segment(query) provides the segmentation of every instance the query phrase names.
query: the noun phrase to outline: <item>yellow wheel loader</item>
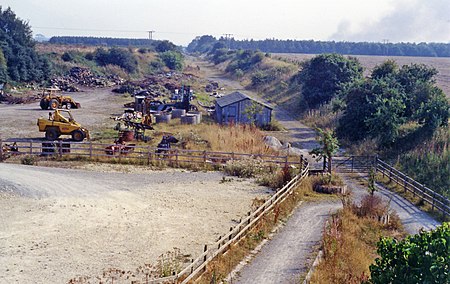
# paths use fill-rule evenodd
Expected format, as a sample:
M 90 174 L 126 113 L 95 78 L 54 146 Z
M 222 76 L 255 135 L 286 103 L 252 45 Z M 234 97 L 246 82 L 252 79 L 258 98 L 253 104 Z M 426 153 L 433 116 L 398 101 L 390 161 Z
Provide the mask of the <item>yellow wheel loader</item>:
M 45 132 L 45 138 L 52 141 L 56 139 L 62 135 L 71 135 L 74 141 L 81 141 L 85 139 L 85 138 L 89 139 L 89 131 L 83 127 L 73 119 L 72 113 L 68 110 L 57 109 L 52 113 L 51 111 L 49 114 L 49 119 L 42 117 L 37 120 L 37 124 L 40 132 Z
M 64 107 L 68 109 L 73 108 L 81 108 L 81 107 L 80 103 L 75 102 L 70 96 L 63 96 L 60 94 L 60 90 L 55 88 L 45 88 L 42 93 L 42 97 L 40 101 L 40 106 L 42 110 L 50 109 L 54 110 L 59 108 L 63 108 Z

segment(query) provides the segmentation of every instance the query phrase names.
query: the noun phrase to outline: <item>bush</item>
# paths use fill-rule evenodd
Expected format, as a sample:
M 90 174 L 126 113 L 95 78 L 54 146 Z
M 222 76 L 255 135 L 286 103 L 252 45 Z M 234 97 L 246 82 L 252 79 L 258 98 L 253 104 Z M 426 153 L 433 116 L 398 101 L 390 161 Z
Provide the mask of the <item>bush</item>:
M 104 66 L 110 64 L 119 66 L 129 72 L 133 73 L 137 71 L 138 64 L 137 60 L 132 53 L 128 50 L 123 49 L 119 48 L 113 48 L 109 50 L 106 50 L 102 48 L 98 48 L 95 54 L 95 60 L 99 65 Z
M 74 61 L 75 57 L 73 53 L 71 52 L 65 52 L 61 57 L 62 60 L 66 62 Z
M 237 176 L 243 178 L 248 178 L 255 177 L 260 174 L 264 173 L 265 168 L 264 164 L 262 160 L 249 158 L 249 159 L 236 160 L 228 161 L 225 166 L 224 171 L 228 174 L 233 176 Z
M 165 65 L 171 70 L 181 70 L 183 66 L 183 58 L 182 54 L 176 51 L 167 51 L 160 54 L 160 58 Z
M 422 231 L 418 234 L 406 237 L 405 239 L 400 241 L 390 238 L 383 238 L 377 243 L 378 249 L 377 251 L 380 256 L 370 268 L 372 278 L 370 283 L 376 284 L 383 283 L 450 283 L 450 223 L 444 223 L 433 231 Z
M 27 155 L 21 158 L 21 163 L 24 165 L 35 165 L 37 162 L 37 160 L 35 156 Z

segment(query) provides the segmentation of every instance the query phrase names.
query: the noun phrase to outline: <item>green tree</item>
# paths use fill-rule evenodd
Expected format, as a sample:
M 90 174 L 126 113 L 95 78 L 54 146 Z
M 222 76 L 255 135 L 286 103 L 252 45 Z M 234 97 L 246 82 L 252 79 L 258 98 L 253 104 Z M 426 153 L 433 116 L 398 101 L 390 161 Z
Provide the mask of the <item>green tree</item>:
M 42 81 L 49 77 L 51 70 L 44 57 L 37 54 L 34 49 L 35 43 L 32 37 L 32 33 L 31 28 L 28 23 L 16 17 L 15 13 L 9 8 L 4 11 L 0 5 L 0 44 L 7 67 L 7 78 L 13 81 L 20 82 Z
M 375 260 L 375 264 L 370 266 L 371 278 L 370 282 L 374 284 L 397 283 L 411 284 L 420 283 L 450 283 L 450 227 L 449 223 L 444 223 L 433 231 L 422 231 L 418 234 L 407 237 L 400 241 L 390 238 L 382 238 L 377 244 L 380 257 Z
M 163 52 L 176 50 L 176 45 L 171 42 L 167 40 L 165 40 L 158 43 L 155 48 L 156 51 L 161 53 Z
M 259 103 L 255 101 L 251 101 L 250 105 L 247 106 L 243 112 L 243 113 L 247 118 L 250 122 L 252 124 L 256 125 L 257 121 L 257 118 L 258 114 L 261 114 L 263 110 L 263 106 Z
M 8 82 L 8 74 L 6 58 L 4 56 L 3 51 L 0 47 L 0 84 Z
M 181 70 L 183 66 L 183 58 L 182 54 L 176 51 L 167 51 L 165 52 L 164 52 L 159 55 L 161 59 L 168 68 L 172 70 Z
M 311 150 L 310 154 L 317 156 L 317 160 L 323 159 L 328 161 L 328 166 L 327 171 L 331 176 L 332 164 L 332 158 L 337 152 L 339 148 L 339 143 L 336 137 L 334 132 L 330 130 L 324 130 L 320 128 L 315 128 L 318 133 L 317 140 L 321 146 Z
M 321 104 L 329 102 L 334 97 L 341 91 L 344 85 L 358 79 L 362 78 L 363 70 L 359 62 L 356 58 L 345 58 L 344 56 L 336 54 L 323 54 L 315 57 L 303 64 L 302 69 L 298 75 L 299 81 L 302 86 L 302 92 L 304 99 L 309 106 L 310 107 L 316 107 Z

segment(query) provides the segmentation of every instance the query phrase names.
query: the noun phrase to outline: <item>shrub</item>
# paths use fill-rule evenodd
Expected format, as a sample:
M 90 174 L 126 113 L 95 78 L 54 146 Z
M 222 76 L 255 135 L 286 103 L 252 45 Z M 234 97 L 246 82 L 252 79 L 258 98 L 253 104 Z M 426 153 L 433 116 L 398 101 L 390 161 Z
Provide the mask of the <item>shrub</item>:
M 35 156 L 27 155 L 21 158 L 21 163 L 24 165 L 35 165 L 37 161 L 36 157 Z
M 181 70 L 183 66 L 183 58 L 182 54 L 176 51 L 167 51 L 160 54 L 160 58 L 169 69 L 174 70 Z
M 242 178 L 246 178 L 255 177 L 260 174 L 264 173 L 264 164 L 262 160 L 249 158 L 249 159 L 236 160 L 228 161 L 225 166 L 224 171 L 228 174 L 233 176 L 237 176 Z
M 382 283 L 450 283 L 450 223 L 443 223 L 443 225 L 431 231 L 422 231 L 418 234 L 406 237 L 405 239 L 400 241 L 390 238 L 382 238 L 377 244 L 380 257 L 376 259 L 376 263 L 370 266 L 371 278 L 371 283 L 375 284 Z

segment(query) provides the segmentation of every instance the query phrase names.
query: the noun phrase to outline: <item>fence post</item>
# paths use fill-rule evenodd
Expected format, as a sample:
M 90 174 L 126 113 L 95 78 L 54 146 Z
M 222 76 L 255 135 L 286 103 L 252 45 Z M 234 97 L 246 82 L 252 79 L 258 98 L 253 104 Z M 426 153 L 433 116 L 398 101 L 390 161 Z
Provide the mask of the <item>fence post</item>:
M 207 154 L 206 150 L 204 151 L 203 152 L 203 160 L 204 166 L 206 166 Z
M 207 255 L 206 253 L 203 259 L 203 263 L 206 262 L 207 256 Z M 205 244 L 204 247 L 204 253 L 207 252 L 207 244 Z
M 234 160 L 235 156 L 234 157 L 234 152 L 231 152 L 231 159 Z
M 407 178 L 404 174 L 403 176 L 404 186 L 405 194 L 407 191 Z M 413 188 L 413 195 L 415 198 L 415 191 Z
M 2 139 L 0 139 L 0 161 L 3 161 L 3 150 Z
M 436 193 L 437 192 L 433 191 L 432 202 L 432 211 L 434 212 L 435 203 L 436 197 L 435 198 Z M 424 186 L 425 188 L 425 185 Z
M 62 158 L 62 140 L 59 140 L 59 144 L 58 142 L 59 146 L 58 153 L 60 158 Z
M 287 169 L 288 165 L 288 156 L 286 156 L 285 159 L 285 166 Z
M 147 165 L 150 165 L 151 157 L 151 149 L 149 145 L 147 148 L 148 153 L 147 154 Z
M 354 161 L 355 157 L 353 155 L 351 158 L 351 172 L 353 172 L 354 168 Z
M 175 153 L 176 155 L 176 164 L 178 168 L 179 165 L 179 149 L 177 148 Z
M 89 144 L 89 155 L 90 159 L 92 159 L 93 151 L 92 145 L 92 141 L 90 141 Z

